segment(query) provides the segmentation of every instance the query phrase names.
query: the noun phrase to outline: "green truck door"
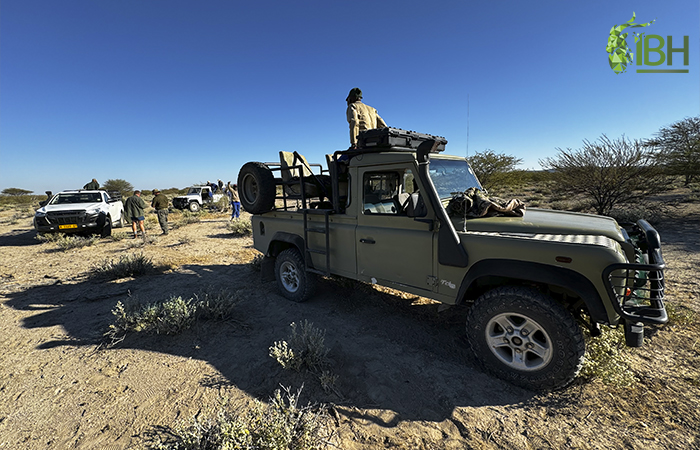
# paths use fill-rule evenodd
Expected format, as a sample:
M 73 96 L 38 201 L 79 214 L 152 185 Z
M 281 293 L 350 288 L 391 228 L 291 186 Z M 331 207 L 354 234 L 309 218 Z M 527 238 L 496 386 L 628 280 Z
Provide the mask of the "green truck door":
M 358 274 L 364 280 L 390 286 L 394 284 L 410 286 L 428 291 L 433 291 L 433 249 L 434 233 L 429 230 L 429 224 L 416 221 L 401 211 L 401 202 L 408 192 L 412 192 L 411 182 L 413 178 L 410 169 L 389 166 L 385 169 L 361 172 L 362 185 L 361 202 L 357 220 L 356 239 Z

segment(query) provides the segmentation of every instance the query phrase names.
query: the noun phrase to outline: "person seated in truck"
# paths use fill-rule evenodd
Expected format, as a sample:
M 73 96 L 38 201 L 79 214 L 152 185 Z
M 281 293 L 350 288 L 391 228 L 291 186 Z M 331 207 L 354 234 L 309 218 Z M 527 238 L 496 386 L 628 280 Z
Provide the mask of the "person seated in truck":
M 350 132 L 350 148 L 357 148 L 357 137 L 361 131 L 378 128 L 383 128 L 387 127 L 386 123 L 378 114 L 376 109 L 366 104 L 362 103 L 362 91 L 358 88 L 352 88 L 346 99 L 347 104 L 346 117 L 349 124 Z
M 100 186 L 98 181 L 94 178 L 91 181 L 84 185 L 83 189 L 88 190 L 95 190 L 99 189 Z

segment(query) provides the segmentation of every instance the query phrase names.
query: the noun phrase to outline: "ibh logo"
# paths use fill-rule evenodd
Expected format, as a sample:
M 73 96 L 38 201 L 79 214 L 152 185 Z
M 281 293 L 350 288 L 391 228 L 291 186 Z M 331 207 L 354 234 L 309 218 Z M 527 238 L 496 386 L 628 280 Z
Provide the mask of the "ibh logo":
M 683 36 L 683 47 L 674 48 L 672 36 L 667 36 L 666 40 L 660 35 L 646 35 L 642 33 L 634 33 L 637 55 L 636 66 L 644 65 L 653 67 L 661 65 L 666 61 L 668 66 L 672 66 L 673 53 L 683 53 L 683 66 L 689 65 L 689 36 Z M 625 72 L 628 65 L 634 61 L 634 55 L 630 50 L 626 40 L 628 33 L 621 33 L 627 28 L 640 28 L 652 25 L 655 21 L 644 23 L 635 23 L 635 13 L 633 12 L 633 18 L 621 25 L 616 25 L 611 28 L 606 49 L 610 67 L 617 74 Z M 636 73 L 688 73 L 689 69 L 641 69 L 637 68 Z M 657 54 L 658 58 L 654 62 L 650 56 L 651 52 Z M 652 41 L 656 41 L 657 46 L 651 46 Z M 666 41 L 666 53 L 662 50 Z

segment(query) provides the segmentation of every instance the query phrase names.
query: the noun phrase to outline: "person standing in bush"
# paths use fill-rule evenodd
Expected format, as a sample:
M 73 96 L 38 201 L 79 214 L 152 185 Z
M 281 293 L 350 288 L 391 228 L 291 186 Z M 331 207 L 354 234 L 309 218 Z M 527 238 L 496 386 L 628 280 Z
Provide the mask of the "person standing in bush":
M 160 227 L 161 227 L 163 236 L 169 234 L 168 219 L 168 215 L 169 211 L 168 207 L 169 203 L 169 199 L 157 189 L 152 190 L 154 197 L 152 201 L 151 205 L 156 211 Z
M 135 240 L 137 237 L 137 223 L 145 240 L 146 235 L 144 225 L 146 204 L 141 197 L 141 190 L 135 190 L 133 195 L 126 200 L 125 205 L 125 214 L 131 221 Z

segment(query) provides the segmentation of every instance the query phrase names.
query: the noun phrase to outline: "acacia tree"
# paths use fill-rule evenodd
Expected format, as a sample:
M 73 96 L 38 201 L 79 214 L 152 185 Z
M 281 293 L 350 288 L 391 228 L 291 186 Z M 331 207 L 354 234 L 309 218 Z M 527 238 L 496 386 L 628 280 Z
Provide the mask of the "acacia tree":
M 595 143 L 584 139 L 582 148 L 574 150 L 568 148 L 564 150 L 557 148 L 558 155 L 540 160 L 540 164 L 544 169 L 553 171 L 555 186 L 560 192 L 571 194 L 581 194 L 590 198 L 597 213 L 606 216 L 615 205 L 644 197 L 664 190 L 668 184 L 660 166 L 660 161 L 653 149 L 640 140 L 628 140 L 624 136 L 618 139 L 611 139 L 603 135 Z
M 121 179 L 109 179 L 103 184 L 102 189 L 109 191 L 118 191 L 122 197 L 126 197 L 130 196 L 133 190 L 133 185 L 125 180 Z
M 648 140 L 647 144 L 657 147 L 660 151 L 660 158 L 670 174 L 683 176 L 685 187 L 696 179 L 700 179 L 700 117 L 689 117 L 662 128 L 655 134 L 655 138 Z
M 1 193 L 4 195 L 14 196 L 27 195 L 32 193 L 33 191 L 23 189 L 19 188 L 4 188 Z
M 511 155 L 501 154 L 496 153 L 489 149 L 487 149 L 482 152 L 477 152 L 472 156 L 467 158 L 469 163 L 482 185 L 486 189 L 490 189 L 499 183 L 506 181 L 508 177 L 512 174 L 516 167 L 523 160 Z

